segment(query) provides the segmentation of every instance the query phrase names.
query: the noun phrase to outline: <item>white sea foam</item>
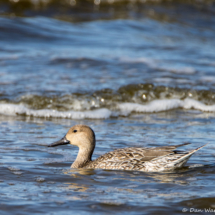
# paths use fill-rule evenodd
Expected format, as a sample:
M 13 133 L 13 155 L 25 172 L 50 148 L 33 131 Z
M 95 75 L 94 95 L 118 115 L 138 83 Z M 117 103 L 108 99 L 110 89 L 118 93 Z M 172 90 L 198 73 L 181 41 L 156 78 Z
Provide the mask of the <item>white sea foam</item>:
M 199 110 L 205 112 L 215 112 L 215 105 L 205 105 L 204 103 L 188 98 L 184 100 L 176 99 L 167 99 L 155 100 L 147 104 L 127 103 L 121 103 L 117 105 L 118 113 L 105 108 L 95 110 L 85 111 L 60 111 L 48 109 L 36 110 L 30 109 L 22 105 L 8 104 L 0 104 L 0 114 L 13 116 L 22 114 L 27 116 L 42 117 L 49 118 L 51 117 L 58 118 L 85 119 L 89 118 L 94 119 L 104 119 L 109 118 L 112 116 L 116 117 L 120 115 L 126 116 L 132 112 L 143 113 L 152 113 L 171 110 L 174 109 L 181 108 L 189 110 L 192 109 Z
M 165 99 L 161 100 L 155 100 L 145 105 L 133 103 L 124 103 L 118 104 L 118 108 L 123 112 L 137 112 L 148 113 L 159 112 L 174 109 L 178 108 L 189 109 L 193 109 L 200 110 L 204 112 L 215 112 L 215 105 L 205 105 L 204 103 L 197 101 L 193 99 L 187 99 L 183 100 L 177 99 Z
M 178 108 L 182 106 L 183 101 L 178 99 L 166 99 L 162 100 L 155 100 L 151 102 L 150 103 L 145 105 L 133 103 L 124 103 L 118 104 L 118 108 L 123 112 L 137 112 L 148 113 L 159 112 L 172 109 Z
M 81 119 L 88 118 L 97 119 L 101 119 L 108 118 L 111 116 L 112 112 L 109 110 L 105 108 L 89 111 L 60 111 L 47 109 L 37 110 L 30 109 L 22 105 L 8 104 L 0 104 L 0 114 L 7 115 L 19 115 L 23 114 L 29 116 L 40 117 L 51 118 L 49 117 L 62 118 Z

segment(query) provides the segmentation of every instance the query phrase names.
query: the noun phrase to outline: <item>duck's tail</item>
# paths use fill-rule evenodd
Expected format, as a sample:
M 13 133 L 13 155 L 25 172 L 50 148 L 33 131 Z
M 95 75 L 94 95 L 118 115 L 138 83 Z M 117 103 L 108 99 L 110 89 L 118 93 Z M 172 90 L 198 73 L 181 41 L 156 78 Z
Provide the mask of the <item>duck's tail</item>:
M 197 148 L 193 150 L 188 152 L 180 153 L 178 155 L 180 154 L 181 156 L 173 162 L 175 167 L 180 167 L 184 166 L 191 156 L 196 152 L 208 144 L 208 143 L 204 145 Z

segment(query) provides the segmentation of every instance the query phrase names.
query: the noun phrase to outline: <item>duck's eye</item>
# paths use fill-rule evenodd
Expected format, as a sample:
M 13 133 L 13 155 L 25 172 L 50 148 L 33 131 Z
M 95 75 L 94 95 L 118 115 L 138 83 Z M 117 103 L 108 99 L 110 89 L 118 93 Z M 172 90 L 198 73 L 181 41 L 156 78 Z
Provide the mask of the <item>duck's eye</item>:
M 76 130 L 72 131 L 75 133 L 78 131 Z

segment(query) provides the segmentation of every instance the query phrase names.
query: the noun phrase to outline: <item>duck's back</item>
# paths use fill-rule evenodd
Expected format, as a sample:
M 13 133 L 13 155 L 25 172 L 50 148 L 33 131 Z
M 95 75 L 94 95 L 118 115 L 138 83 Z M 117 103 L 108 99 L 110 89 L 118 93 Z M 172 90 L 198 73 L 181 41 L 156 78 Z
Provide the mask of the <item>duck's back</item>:
M 164 166 L 167 164 L 168 160 L 175 160 L 187 153 L 185 152 L 178 153 L 177 151 L 172 151 L 177 147 L 175 146 L 165 146 L 165 147 L 143 148 L 130 147 L 128 148 L 118 149 L 107 153 L 101 156 L 95 160 L 90 162 L 85 168 L 92 169 L 99 169 L 126 170 L 149 171 L 162 171 L 164 170 Z

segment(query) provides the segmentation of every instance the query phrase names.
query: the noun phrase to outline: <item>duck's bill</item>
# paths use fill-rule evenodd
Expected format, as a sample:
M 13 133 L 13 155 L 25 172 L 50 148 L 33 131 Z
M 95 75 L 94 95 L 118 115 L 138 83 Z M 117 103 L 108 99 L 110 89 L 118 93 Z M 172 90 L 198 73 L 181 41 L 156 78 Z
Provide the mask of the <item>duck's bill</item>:
M 70 143 L 70 141 L 65 138 L 67 137 L 63 137 L 62 139 L 47 146 L 50 147 L 54 147 L 60 145 L 65 145 Z

